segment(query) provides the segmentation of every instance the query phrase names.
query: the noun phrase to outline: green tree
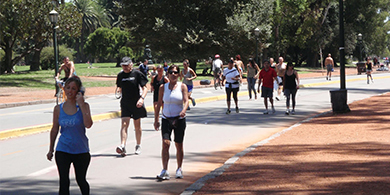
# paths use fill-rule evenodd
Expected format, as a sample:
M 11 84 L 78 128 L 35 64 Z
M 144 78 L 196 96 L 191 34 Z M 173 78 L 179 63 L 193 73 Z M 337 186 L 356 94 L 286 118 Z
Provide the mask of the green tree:
M 133 57 L 132 51 L 130 47 L 127 47 L 131 39 L 129 31 L 124 31 L 117 28 L 112 29 L 101 27 L 94 32 L 90 34 L 85 45 L 85 49 L 86 53 L 91 55 L 94 58 L 100 59 L 100 61 L 109 60 L 107 59 L 115 58 L 117 62 L 117 67 L 120 67 L 120 62 L 122 57 L 126 56 Z
M 110 23 L 109 21 L 110 21 L 107 11 L 101 6 L 94 1 L 92 0 L 74 0 L 73 2 L 76 7 L 78 12 L 82 15 L 82 23 L 81 34 L 79 39 L 76 39 L 76 43 L 77 59 L 79 61 L 85 61 L 86 57 L 84 54 L 84 45 L 89 34 L 95 31 L 97 28 L 102 27 L 108 27 Z

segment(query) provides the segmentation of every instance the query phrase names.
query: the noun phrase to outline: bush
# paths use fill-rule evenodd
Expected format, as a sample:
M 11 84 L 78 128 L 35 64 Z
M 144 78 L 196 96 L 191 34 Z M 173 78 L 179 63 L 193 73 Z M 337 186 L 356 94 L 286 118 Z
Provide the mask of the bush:
M 40 61 L 41 59 L 40 65 L 41 63 L 41 68 L 42 70 L 55 69 L 55 63 L 54 52 L 54 48 L 52 47 L 46 47 L 42 49 L 41 56 Z M 65 57 L 69 57 L 70 60 L 73 61 L 73 56 L 75 53 L 73 49 L 69 48 L 68 48 L 64 45 L 60 45 L 59 48 L 59 56 L 58 60 L 59 66 L 62 62 L 62 59 Z

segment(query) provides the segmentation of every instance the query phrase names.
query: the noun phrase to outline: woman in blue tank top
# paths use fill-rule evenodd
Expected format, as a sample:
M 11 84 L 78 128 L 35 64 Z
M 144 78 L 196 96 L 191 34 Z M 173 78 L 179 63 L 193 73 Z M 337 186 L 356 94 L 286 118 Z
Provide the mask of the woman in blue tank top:
M 88 139 L 86 136 L 86 128 L 90 128 L 92 126 L 93 122 L 91 117 L 89 104 L 84 101 L 83 92 L 79 90 L 82 89 L 82 83 L 78 77 L 70 77 L 65 83 L 64 91 L 67 97 L 67 101 L 59 105 L 55 106 L 53 113 L 53 124 L 50 133 L 50 142 L 49 151 L 47 154 L 47 158 L 50 162 L 53 157 L 55 141 L 59 132 L 61 133 L 56 147 L 55 158 L 59 174 L 60 185 L 59 190 L 59 194 L 69 194 L 69 170 L 72 162 L 75 170 L 76 180 L 82 194 L 89 194 L 90 188 L 88 183 L 86 180 L 86 175 L 91 157 L 89 151 Z

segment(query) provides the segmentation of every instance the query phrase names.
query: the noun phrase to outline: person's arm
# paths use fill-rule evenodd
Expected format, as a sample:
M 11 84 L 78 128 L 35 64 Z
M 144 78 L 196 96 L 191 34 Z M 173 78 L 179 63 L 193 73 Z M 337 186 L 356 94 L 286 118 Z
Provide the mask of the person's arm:
M 169 79 L 165 76 L 163 76 L 164 78 L 165 83 L 168 83 L 169 81 Z
M 186 115 L 186 111 L 189 105 L 188 90 L 186 84 L 182 83 L 181 88 L 182 92 L 183 104 L 183 109 L 180 113 L 180 117 L 185 117 Z
M 262 78 L 259 78 L 259 80 L 257 92 L 260 93 L 260 87 L 262 82 Z
M 299 76 L 297 72 L 298 71 L 294 71 L 295 77 L 296 75 L 297 89 L 301 88 L 299 87 L 300 83 Z
M 141 108 L 143 106 L 145 97 L 146 97 L 147 93 L 147 89 L 146 85 L 142 87 L 142 93 L 138 101 L 136 106 L 138 107 L 136 108 Z
M 71 64 L 70 69 L 70 73 L 69 78 L 73 76 L 75 71 L 75 67 L 73 61 L 68 62 Z
M 151 80 L 150 87 L 151 85 L 151 92 L 155 91 L 154 90 L 154 85 L 153 87 L 154 79 L 155 77 L 159 75 L 156 75 L 152 77 Z
M 47 154 L 47 158 L 50 162 L 51 161 L 53 157 L 55 141 L 57 137 L 59 130 L 59 121 L 58 123 L 59 117 L 60 109 L 59 105 L 58 105 L 54 107 L 53 114 L 53 120 L 52 127 L 50 133 L 50 141 L 49 150 Z
M 59 79 L 60 74 L 63 68 L 63 64 L 61 64 L 61 65 L 56 76 L 56 79 Z
M 260 73 L 260 70 L 258 65 L 256 64 L 255 63 L 255 68 L 257 71 L 257 75 L 256 73 L 255 78 L 258 78 Z
M 180 71 L 179 75 L 179 79 L 182 81 L 184 77 L 184 75 L 183 71 L 184 70 Z
M 78 104 L 83 116 L 83 121 L 84 125 L 86 128 L 90 128 L 93 124 L 92 118 L 91 115 L 90 108 L 89 104 L 85 102 L 83 95 L 82 96 L 81 92 L 78 92 L 77 96 L 76 94 L 76 101 Z
M 158 131 L 160 126 L 159 119 L 159 117 L 160 109 L 163 103 L 164 86 L 165 85 L 160 85 L 159 89 L 159 93 L 158 97 L 157 106 L 154 113 L 155 118 L 154 121 L 154 127 L 156 131 Z

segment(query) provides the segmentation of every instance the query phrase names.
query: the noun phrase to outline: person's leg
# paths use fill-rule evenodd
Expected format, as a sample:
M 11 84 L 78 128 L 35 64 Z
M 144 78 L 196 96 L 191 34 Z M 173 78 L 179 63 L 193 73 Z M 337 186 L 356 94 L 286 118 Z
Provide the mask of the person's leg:
M 126 146 L 126 143 L 128 135 L 128 129 L 130 121 L 130 117 L 122 117 L 121 120 L 122 124 L 121 125 L 121 130 L 120 134 L 121 138 L 121 146 L 124 147 Z
M 292 107 L 295 112 L 296 99 L 296 95 L 297 91 L 296 89 L 292 91 L 292 99 L 291 97 L 292 101 Z
M 252 85 L 251 84 L 252 78 L 247 78 L 247 86 L 249 94 L 249 99 L 252 99 Z
M 176 149 L 177 166 L 179 168 L 183 167 L 182 166 L 184 155 L 183 147 L 183 143 L 175 143 Z
M 86 179 L 87 170 L 90 163 L 91 158 L 90 153 L 84 153 L 82 154 L 76 154 L 72 156 L 74 156 L 74 160 L 73 163 L 75 172 L 76 180 L 82 194 L 85 195 L 89 195 L 90 193 L 90 188 L 89 184 Z
M 255 99 L 257 99 L 257 93 L 255 89 L 255 86 L 257 79 L 253 78 L 252 88 L 255 96 Z
M 289 89 L 285 89 L 286 103 L 286 105 L 287 111 L 285 112 L 289 111 L 290 101 L 290 90 Z
M 264 101 L 265 109 L 268 110 L 268 104 L 267 97 L 264 97 Z
M 174 130 L 175 140 L 174 138 L 176 149 L 177 167 L 176 177 L 178 178 L 182 178 L 182 171 L 181 169 L 183 161 L 184 155 L 183 147 L 183 143 L 186 126 L 186 119 L 184 118 L 182 119 L 178 119 L 176 128 Z
M 59 194 L 62 195 L 69 195 L 69 188 L 70 182 L 69 177 L 69 173 L 71 162 L 70 154 L 69 154 L 62 152 L 56 151 L 55 154 L 55 160 L 56 162 L 59 175 Z
M 232 90 L 230 88 L 226 88 L 225 91 L 226 91 L 227 107 L 229 111 L 230 109 L 231 105 L 230 101 L 231 103 L 231 94 Z
M 238 88 L 234 88 L 236 89 L 233 89 L 233 98 L 235 103 L 236 109 L 237 112 L 238 104 L 238 95 L 237 97 L 238 92 Z
M 142 129 L 141 128 L 141 119 L 139 118 L 140 119 L 135 119 L 133 120 L 134 124 L 135 132 L 136 140 L 136 144 L 139 145 L 141 144 Z
M 166 139 L 163 139 L 162 148 L 162 161 L 163 169 L 166 170 L 168 169 L 169 154 L 169 150 L 171 141 Z

